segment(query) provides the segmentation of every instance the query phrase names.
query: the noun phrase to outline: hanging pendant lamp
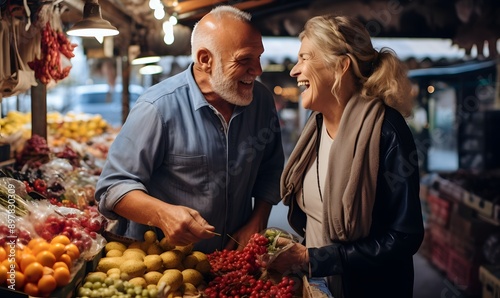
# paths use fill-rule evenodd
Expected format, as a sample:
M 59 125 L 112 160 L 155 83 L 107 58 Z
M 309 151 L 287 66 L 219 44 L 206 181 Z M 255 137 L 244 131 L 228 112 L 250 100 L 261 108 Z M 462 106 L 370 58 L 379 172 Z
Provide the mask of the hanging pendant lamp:
M 67 31 L 67 34 L 73 36 L 87 37 L 106 36 L 114 36 L 120 33 L 109 21 L 102 19 L 101 10 L 97 0 L 86 0 L 83 11 L 83 18 L 79 22 L 75 23 L 71 29 Z

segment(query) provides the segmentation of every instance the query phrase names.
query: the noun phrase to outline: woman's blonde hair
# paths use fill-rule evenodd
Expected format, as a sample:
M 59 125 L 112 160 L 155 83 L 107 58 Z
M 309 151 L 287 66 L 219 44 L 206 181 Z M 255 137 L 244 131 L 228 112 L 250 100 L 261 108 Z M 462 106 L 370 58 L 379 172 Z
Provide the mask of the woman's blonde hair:
M 414 98 L 411 83 L 407 76 L 407 69 L 390 48 L 383 48 L 379 51 L 374 49 L 368 32 L 362 23 L 350 17 L 327 15 L 312 17 L 305 25 L 304 29 L 299 36 L 300 40 L 306 37 L 319 49 L 326 64 L 340 77 L 342 73 L 339 56 L 346 55 L 351 59 L 351 68 L 354 76 L 357 80 L 358 91 L 364 96 L 371 98 L 380 98 L 388 105 L 396 109 L 404 116 L 410 116 Z M 340 80 L 336 80 L 332 88 L 332 94 L 337 95 L 340 88 Z

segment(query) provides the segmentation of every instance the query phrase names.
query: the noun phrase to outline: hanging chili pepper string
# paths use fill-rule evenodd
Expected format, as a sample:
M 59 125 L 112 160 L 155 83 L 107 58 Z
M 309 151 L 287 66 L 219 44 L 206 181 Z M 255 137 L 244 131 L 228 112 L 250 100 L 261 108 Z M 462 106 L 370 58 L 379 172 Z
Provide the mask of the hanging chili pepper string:
M 52 80 L 58 81 L 66 78 L 69 74 L 71 67 L 70 65 L 63 67 L 61 61 L 61 54 L 70 59 L 75 56 L 73 52 L 74 49 L 77 45 L 70 42 L 70 41 L 63 32 L 57 31 L 52 28 L 49 21 L 47 21 L 42 32 L 41 53 L 42 54 L 40 58 L 35 58 L 35 60 L 27 63 L 35 72 L 35 77 L 40 80 L 40 83 L 47 84 Z

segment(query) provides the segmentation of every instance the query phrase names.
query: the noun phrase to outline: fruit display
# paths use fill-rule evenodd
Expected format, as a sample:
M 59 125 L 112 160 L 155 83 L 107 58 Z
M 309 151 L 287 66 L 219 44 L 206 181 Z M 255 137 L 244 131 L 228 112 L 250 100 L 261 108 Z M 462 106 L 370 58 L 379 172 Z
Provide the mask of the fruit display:
M 56 147 L 66 145 L 71 140 L 82 143 L 87 142 L 108 132 L 112 131 L 107 121 L 98 114 L 94 115 L 92 114 L 68 112 L 64 115 L 58 112 L 49 112 L 47 115 L 47 124 L 48 140 L 51 145 Z M 12 148 L 17 149 L 21 147 L 31 136 L 31 113 L 26 113 L 15 111 L 9 111 L 6 116 L 0 119 L 0 134 L 5 142 L 10 143 Z
M 217 251 L 207 255 L 211 266 L 211 273 L 214 278 L 209 282 L 207 287 L 204 291 L 206 297 L 214 298 L 231 297 L 239 296 L 242 297 L 287 297 L 292 298 L 296 290 L 298 284 L 295 279 L 287 276 L 280 277 L 279 281 L 267 277 L 262 257 L 276 253 L 277 249 L 273 241 L 276 236 L 275 231 L 262 234 L 254 234 L 242 251 L 228 250 Z
M 26 127 L 31 121 L 31 113 L 24 113 L 12 110 L 8 112 L 6 116 L 0 119 L 0 134 L 4 137 L 8 137 L 15 134 L 19 132 L 27 131 L 31 130 Z
M 16 238 L 16 244 L 25 245 L 34 238 L 41 238 L 49 241 L 56 237 L 65 237 L 69 239 L 72 244 L 76 246 L 87 260 L 97 254 L 105 243 L 105 239 L 100 234 L 106 221 L 104 217 L 98 212 L 96 206 L 89 206 L 82 210 L 74 208 L 60 207 L 51 203 L 46 200 L 32 200 L 21 203 L 22 199 L 18 196 L 16 209 L 4 206 L 13 202 L 14 199 L 6 200 L 5 196 L 0 195 L 0 200 L 2 203 L 0 210 L 10 215 L 5 218 L 0 218 L 0 246 L 8 243 L 9 238 Z M 0 189 L 5 188 L 0 185 Z M 8 198 L 13 198 L 12 195 Z
M 74 144 L 79 149 L 74 149 L 73 144 L 66 144 L 61 147 L 50 147 L 45 139 L 37 135 L 33 135 L 30 139 L 25 142 L 23 146 L 16 155 L 16 163 L 12 166 L 4 168 L 0 172 L 0 177 L 9 177 L 20 181 L 25 185 L 19 191 L 36 199 L 47 199 L 52 203 L 59 206 L 63 205 L 68 207 L 83 208 L 94 203 L 94 198 L 95 186 L 101 168 L 95 164 L 95 159 L 90 156 L 86 153 L 82 153 L 83 149 L 78 144 Z
M 0 212 L 9 215 L 0 219 L 0 297 L 5 289 L 15 290 L 37 297 L 55 297 L 63 291 L 71 291 L 74 297 L 264 297 L 293 297 L 299 286 L 297 277 L 274 275 L 266 270 L 265 264 L 282 249 L 276 243 L 282 232 L 269 229 L 262 233 L 253 235 L 242 251 L 224 250 L 207 254 L 193 249 L 194 245 L 182 246 L 172 246 L 165 238 L 159 239 L 153 230 L 146 231 L 143 242 L 130 241 L 124 238 L 104 238 L 107 220 L 99 212 L 94 199 L 95 187 L 100 170 L 95 161 L 97 157 L 88 156 L 91 147 L 100 154 L 99 158 L 105 158 L 105 144 L 111 141 L 102 136 L 83 143 L 67 138 L 65 142 L 56 146 L 37 135 L 32 135 L 17 152 L 14 165 L 0 169 Z M 15 239 L 14 258 L 8 256 L 12 251 L 10 239 Z M 96 120 L 91 120 L 96 125 L 102 125 Z M 16 283 L 6 281 L 13 277 Z M 85 264 L 77 269 L 76 264 Z
M 14 247 L 10 245 L 0 246 L 0 284 L 10 289 L 23 292 L 31 296 L 40 297 L 47 297 L 57 289 L 68 285 L 71 280 L 73 271 L 79 268 L 78 260 L 81 252 L 67 237 L 59 236 L 48 241 L 39 237 L 32 238 L 26 245 L 18 245 Z
M 60 143 L 65 143 L 65 139 L 72 139 L 81 142 L 86 142 L 93 137 L 101 135 L 107 130 L 109 126 L 106 120 L 100 115 L 93 115 L 80 113 L 69 112 L 65 115 L 55 112 L 48 115 L 47 120 L 49 134 Z
M 194 251 L 192 245 L 184 246 L 174 246 L 169 244 L 166 238 L 158 240 L 155 231 L 149 230 L 144 235 L 144 241 L 126 244 L 118 241 L 110 241 L 104 246 L 103 256 L 98 262 L 94 272 L 89 273 L 86 277 L 84 283 L 77 293 L 79 297 L 98 297 L 110 295 L 126 295 L 146 297 L 164 297 L 177 295 L 181 297 L 188 294 L 194 297 L 201 295 L 201 291 L 206 285 L 205 281 L 210 271 L 210 266 L 207 255 L 199 251 Z
M 290 277 L 274 277 L 262 267 L 261 257 L 266 254 L 276 252 L 272 241 L 275 234 L 271 233 L 263 234 L 254 234 L 242 251 L 230 250 L 218 251 L 208 254 L 193 249 L 193 245 L 183 246 L 174 246 L 169 244 L 166 238 L 158 240 L 155 231 L 149 230 L 144 235 L 144 241 L 127 243 L 119 241 L 109 241 L 104 248 L 103 256 L 97 264 L 95 270 L 87 275 L 82 285 L 77 291 L 77 297 L 221 297 L 294 297 L 298 287 L 297 279 Z
M 94 165 L 69 144 L 59 148 L 50 147 L 45 139 L 35 134 L 26 141 L 15 156 L 15 164 L 0 168 L 0 212 L 6 216 L 0 216 L 0 296 L 10 295 L 9 290 L 13 290 L 37 297 L 57 297 L 74 289 L 68 288 L 70 282 L 75 286 L 77 276 L 84 277 L 87 262 L 92 260 L 102 249 L 107 242 L 101 234 L 107 221 L 98 211 L 93 200 L 97 176 Z

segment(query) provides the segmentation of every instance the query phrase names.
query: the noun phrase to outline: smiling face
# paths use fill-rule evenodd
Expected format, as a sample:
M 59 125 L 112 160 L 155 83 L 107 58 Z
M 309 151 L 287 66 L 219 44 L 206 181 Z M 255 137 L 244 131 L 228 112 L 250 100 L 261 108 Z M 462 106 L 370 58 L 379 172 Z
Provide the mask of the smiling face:
M 232 19 L 228 19 L 225 24 L 227 33 L 219 38 L 218 48 L 221 52 L 213 54 L 213 69 L 209 80 L 214 92 L 230 103 L 241 106 L 245 106 L 251 103 L 253 96 L 253 89 L 256 78 L 262 74 L 262 70 L 260 62 L 260 57 L 264 50 L 260 33 L 258 32 L 248 24 Z
M 334 73 L 331 67 L 327 67 L 326 64 L 322 58 L 322 54 L 311 42 L 306 36 L 302 40 L 298 56 L 298 62 L 291 70 L 290 75 L 297 78 L 298 87 L 303 90 L 301 94 L 302 100 L 302 104 L 304 108 L 321 112 L 324 110 L 325 106 L 336 102 L 336 100 L 332 94 L 331 89 L 333 85 L 335 77 Z

